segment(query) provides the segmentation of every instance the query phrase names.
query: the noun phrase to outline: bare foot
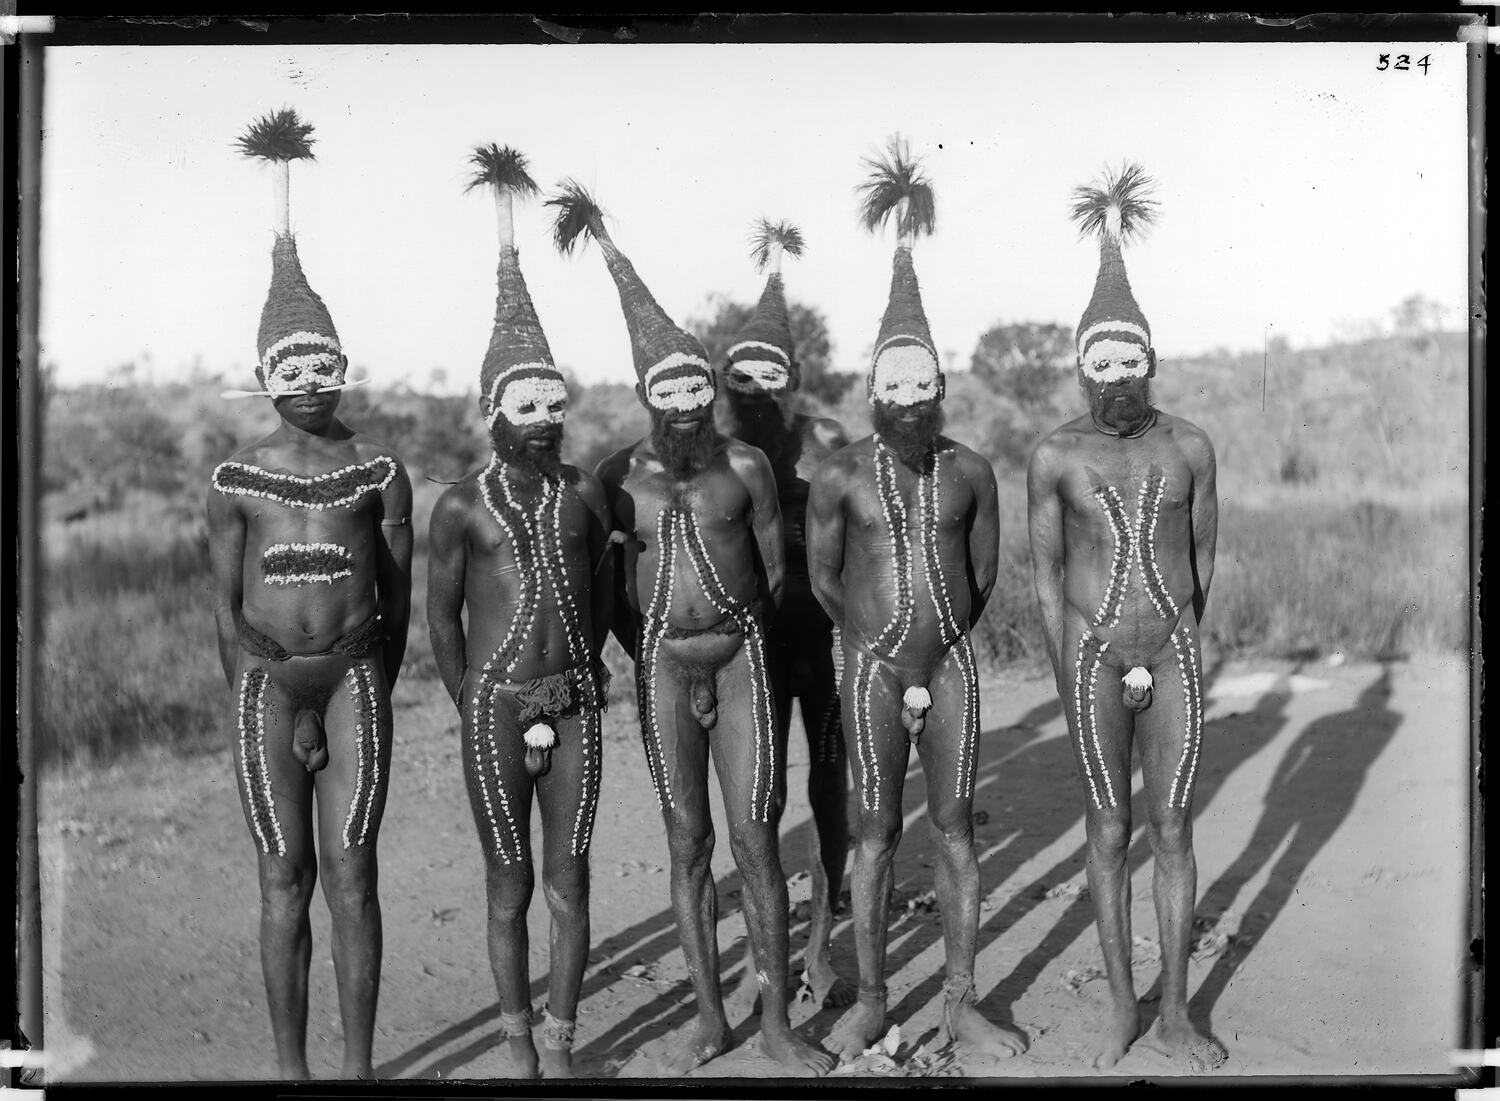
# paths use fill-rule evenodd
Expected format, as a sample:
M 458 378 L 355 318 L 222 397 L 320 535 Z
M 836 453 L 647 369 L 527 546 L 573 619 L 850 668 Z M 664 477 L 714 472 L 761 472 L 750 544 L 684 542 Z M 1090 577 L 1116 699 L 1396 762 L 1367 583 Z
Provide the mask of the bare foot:
M 1223 1065 L 1227 1058 L 1227 1052 L 1221 1044 L 1197 1030 L 1187 1018 L 1185 1012 L 1168 1016 L 1164 1014 L 1158 1021 L 1154 1031 L 1154 1038 L 1173 1059 L 1184 1063 L 1193 1073 L 1206 1073 Z
M 570 1048 L 557 1049 L 548 1047 L 544 1044 L 539 1050 L 540 1067 L 541 1077 L 545 1079 L 573 1078 L 577 1077 L 572 1067 L 572 1053 Z
M 983 1016 L 972 1003 L 961 1001 L 948 1007 L 949 1032 L 952 1039 L 963 1044 L 974 1052 L 997 1058 L 1008 1058 L 1025 1051 L 1029 1045 L 1026 1036 L 1020 1030 L 990 1021 Z
M 305 1059 L 299 1061 L 283 1062 L 278 1059 L 278 1079 L 287 1081 L 310 1080 L 312 1076 Z
M 725 1052 L 732 1044 L 732 1034 L 727 1024 L 722 1021 L 713 1022 L 700 1019 L 687 1029 L 680 1040 L 676 1042 L 670 1054 L 660 1061 L 661 1076 L 679 1077 Z
M 819 1077 L 827 1074 L 835 1064 L 834 1056 L 821 1048 L 803 1040 L 787 1026 L 772 1027 L 769 1023 L 762 1026 L 762 1046 L 765 1053 L 778 1063 L 790 1075 L 796 1077 Z
M 885 1034 L 886 1002 L 884 997 L 875 998 L 859 995 L 855 1002 L 833 1027 L 825 1044 L 843 1060 L 853 1061 Z
M 504 1043 L 499 1062 L 500 1072 L 494 1077 L 509 1079 L 535 1079 L 539 1077 L 539 1058 L 530 1033 L 523 1035 L 504 1036 Z
M 853 1004 L 857 998 L 855 988 L 840 977 L 834 969 L 826 951 L 819 956 L 809 959 L 803 978 L 803 985 L 799 991 L 799 996 L 819 1008 L 842 1008 Z
M 1140 1014 L 1138 1004 L 1133 1000 L 1126 1004 L 1117 1004 L 1097 1033 L 1086 1045 L 1084 1059 L 1086 1065 L 1096 1068 L 1107 1068 L 1116 1065 L 1140 1034 Z

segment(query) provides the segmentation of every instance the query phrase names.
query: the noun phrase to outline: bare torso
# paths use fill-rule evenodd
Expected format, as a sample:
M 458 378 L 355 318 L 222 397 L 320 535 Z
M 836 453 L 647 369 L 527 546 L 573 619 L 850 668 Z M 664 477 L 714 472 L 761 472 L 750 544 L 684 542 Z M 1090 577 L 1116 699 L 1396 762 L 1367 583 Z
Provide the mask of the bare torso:
M 535 482 L 523 488 L 482 470 L 465 478 L 453 491 L 463 504 L 466 562 L 463 599 L 469 615 L 465 639 L 467 667 L 477 672 L 504 650 L 498 674 L 502 679 L 525 680 L 565 671 L 588 661 L 588 640 L 594 637 L 588 586 L 594 570 L 588 537 L 594 516 L 576 484 Z M 538 558 L 561 565 L 560 572 L 541 568 Z
M 736 452 L 754 451 L 738 441 L 725 440 L 705 469 L 681 482 L 670 474 L 643 441 L 605 462 L 615 475 L 600 474 L 607 484 L 618 478 L 611 495 L 616 524 L 636 539 L 624 545 L 628 603 L 638 615 L 655 615 L 674 627 L 697 631 L 720 624 L 732 615 L 723 598 L 740 606 L 749 606 L 768 591 L 764 565 L 757 551 L 752 524 L 753 498 L 735 463 Z
M 377 557 L 383 546 L 378 526 L 383 516 L 382 491 L 396 476 L 400 466 L 389 450 L 357 434 L 342 440 L 319 440 L 316 446 L 296 446 L 263 441 L 244 449 L 216 470 L 213 483 L 245 520 L 241 613 L 248 623 L 294 654 L 320 654 L 372 615 L 377 605 Z
M 854 464 L 844 497 L 844 576 L 846 588 L 845 641 L 880 657 L 923 664 L 940 658 L 968 628 L 971 596 L 968 534 L 975 503 L 974 491 L 953 443 L 940 442 L 932 475 L 923 480 L 885 448 L 877 449 L 872 436 L 856 443 L 844 452 Z
M 1064 549 L 1063 592 L 1066 616 L 1106 642 L 1118 661 L 1133 664 L 1145 663 L 1165 646 L 1185 611 L 1190 613 L 1196 587 L 1192 532 L 1193 472 L 1183 446 L 1183 434 L 1201 434 L 1191 424 L 1161 413 L 1148 433 L 1136 439 L 1117 438 L 1096 431 L 1087 415 L 1059 428 L 1048 441 L 1061 456 L 1058 494 L 1061 502 Z

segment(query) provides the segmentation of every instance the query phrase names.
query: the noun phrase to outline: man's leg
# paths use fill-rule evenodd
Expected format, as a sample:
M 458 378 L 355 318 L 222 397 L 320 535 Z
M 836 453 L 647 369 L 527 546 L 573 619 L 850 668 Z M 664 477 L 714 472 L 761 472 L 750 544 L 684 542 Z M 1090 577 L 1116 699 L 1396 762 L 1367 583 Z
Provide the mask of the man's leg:
M 1114 1066 L 1140 1033 L 1140 1013 L 1131 970 L 1131 888 L 1127 857 L 1131 830 L 1130 801 L 1130 757 L 1134 715 L 1123 706 L 1119 672 L 1106 665 L 1097 643 L 1085 630 L 1069 623 L 1063 634 L 1064 704 L 1078 765 L 1085 785 L 1086 870 L 1112 1002 L 1110 1014 L 1089 1043 L 1085 1058 L 1092 1067 Z
M 660 1065 L 663 1075 L 680 1076 L 727 1050 L 733 1041 L 722 1003 L 716 930 L 718 918 L 717 898 L 711 869 L 714 835 L 708 792 L 708 732 L 704 730 L 692 705 L 692 674 L 663 651 L 669 647 L 680 648 L 687 642 L 665 643 L 652 637 L 648 623 L 637 661 L 637 685 L 644 747 L 668 835 L 671 902 L 697 1004 L 697 1019 Z M 725 701 L 720 700 L 719 723 L 725 722 Z
M 378 897 L 377 839 L 389 780 L 391 729 L 390 696 L 378 658 L 356 659 L 329 701 L 324 716 L 329 765 L 314 775 L 318 805 L 320 861 L 324 895 L 331 914 L 331 944 L 345 1041 L 342 1077 L 373 1078 L 371 1051 L 382 963 L 382 917 Z
M 549 999 L 544 1017 L 543 1040 L 539 1053 L 543 1078 L 573 1078 L 571 1054 L 579 995 L 588 957 L 590 930 L 589 895 L 590 889 L 589 850 L 601 776 L 601 715 L 593 712 L 556 721 L 557 743 L 551 754 L 551 768 L 536 781 L 543 828 L 543 886 L 551 917 Z
M 761 1031 L 764 1051 L 789 1073 L 821 1075 L 833 1067 L 832 1057 L 794 1034 L 788 1020 L 788 895 L 779 855 L 773 778 L 784 773 L 785 763 L 774 728 L 773 704 L 760 629 L 752 625 L 738 651 L 717 670 L 716 688 L 720 703 L 718 723 L 709 742 L 723 796 L 733 854 L 743 882 L 742 903 L 762 1002 Z
M 512 697 L 481 675 L 466 702 L 466 714 L 463 761 L 466 783 L 484 857 L 487 901 L 487 948 L 501 1010 L 501 1033 L 506 1042 L 502 1077 L 529 1079 L 537 1077 L 539 1064 L 532 1036 L 527 917 L 534 884 L 529 828 L 533 781 L 524 764 L 525 746 L 517 718 L 520 709 Z
M 1022 1033 L 987 1021 L 977 1010 L 974 982 L 979 905 L 979 868 L 973 840 L 972 808 L 980 729 L 977 668 L 967 635 L 954 646 L 937 669 L 928 687 L 933 701 L 917 745 L 927 782 L 929 823 L 936 860 L 935 883 L 945 938 L 946 969 L 944 1023 L 949 1037 L 994 1057 L 1007 1057 L 1025 1050 L 1028 1043 Z
M 262 664 L 242 655 L 237 676 L 235 767 L 244 815 L 258 850 L 261 961 L 280 1079 L 309 1079 L 306 1055 L 308 980 L 312 943 L 309 910 L 317 876 L 312 824 L 312 778 L 291 753 L 294 719 L 286 693 L 272 683 Z
M 900 720 L 904 687 L 897 675 L 876 659 L 846 644 L 842 691 L 843 728 L 849 733 L 850 760 L 858 809 L 852 883 L 852 913 L 859 969 L 859 989 L 856 1003 L 842 1016 L 829 1035 L 827 1045 L 842 1057 L 855 1058 L 884 1034 L 886 1014 L 885 959 L 894 858 L 903 830 L 902 797 L 909 752 L 908 735 Z
M 1162 968 L 1162 994 L 1157 1032 L 1170 1053 L 1197 1073 L 1214 1069 L 1226 1060 L 1224 1048 L 1198 1031 L 1187 1018 L 1187 971 L 1198 874 L 1192 844 L 1191 805 L 1201 747 L 1204 699 L 1197 632 L 1184 623 L 1174 632 L 1170 647 L 1154 665 L 1153 705 L 1137 716 L 1137 733 L 1141 743 L 1143 777 L 1155 863 L 1153 893 L 1159 928 Z
M 835 972 L 831 959 L 830 940 L 848 857 L 849 839 L 848 810 L 848 770 L 839 697 L 836 689 L 830 636 L 823 632 L 811 632 L 796 648 L 802 719 L 809 743 L 808 795 L 815 829 L 809 859 L 812 881 L 811 916 L 806 958 L 806 978 L 816 1007 L 852 1005 L 856 991 Z

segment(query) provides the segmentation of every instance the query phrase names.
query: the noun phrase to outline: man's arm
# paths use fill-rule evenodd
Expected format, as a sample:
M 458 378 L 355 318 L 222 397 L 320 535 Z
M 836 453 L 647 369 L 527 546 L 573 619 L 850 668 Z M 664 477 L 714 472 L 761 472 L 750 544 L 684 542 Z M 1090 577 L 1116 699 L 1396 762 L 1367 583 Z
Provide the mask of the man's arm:
M 624 651 L 633 661 L 636 657 L 637 616 L 630 603 L 632 588 L 631 570 L 637 553 L 633 548 L 638 541 L 633 504 L 623 492 L 623 481 L 629 466 L 629 448 L 606 457 L 597 467 L 595 474 L 603 490 L 611 529 L 621 531 L 627 543 L 608 555 L 612 570 L 610 630 Z
M 806 540 L 810 581 L 816 597 L 836 627 L 842 630 L 846 612 L 845 588 L 843 578 L 845 527 L 843 500 L 848 473 L 844 462 L 835 456 L 825 461 L 817 470 L 811 483 L 806 516 Z
M 589 641 L 594 655 L 598 657 L 609 635 L 615 602 L 616 558 L 615 546 L 610 540 L 613 524 L 611 513 L 602 485 L 595 477 L 581 471 L 578 486 L 580 496 L 590 511 L 588 538 L 589 593 L 591 634 Z
M 1036 593 L 1043 621 L 1046 647 L 1061 692 L 1061 653 L 1064 607 L 1063 579 L 1065 556 L 1062 504 L 1060 494 L 1060 456 L 1051 440 L 1043 440 L 1034 451 L 1028 466 L 1027 480 L 1028 500 L 1028 526 Z
M 381 514 L 378 519 L 381 540 L 377 547 L 377 607 L 386 635 L 382 650 L 383 664 L 388 687 L 394 688 L 404 656 L 410 616 L 413 541 L 412 493 L 409 479 L 403 465 L 392 456 L 396 466 L 396 475 L 381 495 Z
M 751 504 L 751 526 L 765 571 L 767 594 L 773 607 L 780 607 L 785 581 L 785 548 L 782 522 L 774 472 L 763 452 L 747 445 L 740 445 L 737 466 L 749 493 Z
M 221 662 L 227 682 L 231 688 L 238 654 L 238 640 L 236 618 L 242 606 L 243 594 L 243 562 L 247 528 L 244 517 L 231 498 L 211 487 L 207 500 L 207 514 L 214 611 Z
M 1218 507 L 1216 485 L 1216 458 L 1212 444 L 1206 434 L 1198 430 L 1185 449 L 1193 478 L 1191 521 L 1193 541 L 1193 563 L 1196 583 L 1194 606 L 1196 618 L 1201 624 L 1214 571 L 1218 522 Z
M 467 512 L 461 483 L 444 492 L 434 507 L 429 526 L 426 606 L 430 643 L 442 682 L 455 704 L 462 708 L 461 691 L 467 668 L 465 631 L 462 620 L 467 562 Z
M 970 596 L 969 629 L 977 624 L 992 594 L 997 579 L 999 531 L 997 487 L 991 463 L 972 451 L 965 456 L 969 482 L 974 496 L 974 507 L 971 514 L 968 535 L 968 569 L 971 589 Z

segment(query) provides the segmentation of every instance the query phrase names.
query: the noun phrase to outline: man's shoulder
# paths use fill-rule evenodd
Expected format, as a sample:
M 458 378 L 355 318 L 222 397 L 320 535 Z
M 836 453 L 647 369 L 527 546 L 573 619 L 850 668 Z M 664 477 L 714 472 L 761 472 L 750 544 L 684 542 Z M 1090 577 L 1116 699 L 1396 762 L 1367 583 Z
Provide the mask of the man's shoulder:
M 945 450 L 949 450 L 955 457 L 961 469 L 971 478 L 975 477 L 993 479 L 993 467 L 990 460 L 967 445 L 944 436 Z
M 594 474 L 604 486 L 619 485 L 623 480 L 630 467 L 632 461 L 644 442 L 644 436 L 609 454 L 597 464 Z
M 849 442 L 848 434 L 840 423 L 834 419 L 812 414 L 798 413 L 795 419 L 797 429 L 804 439 L 810 440 L 825 448 L 836 449 L 845 445 Z
M 383 459 L 393 464 L 398 471 L 405 473 L 405 466 L 398 453 L 382 440 L 366 434 L 355 431 L 350 437 L 349 442 L 359 462 L 364 463 L 378 462 Z
M 820 464 L 814 477 L 814 481 L 846 481 L 856 476 L 874 455 L 874 438 L 872 434 L 853 441 L 834 451 Z
M 583 500 L 591 505 L 602 503 L 606 497 L 601 477 L 580 467 L 565 464 L 563 469 L 565 478 Z
M 1206 453 L 1211 456 L 1213 452 L 1213 443 L 1207 432 L 1197 425 L 1182 417 L 1157 411 L 1161 426 L 1168 429 L 1172 438 L 1177 445 L 1190 453 Z

